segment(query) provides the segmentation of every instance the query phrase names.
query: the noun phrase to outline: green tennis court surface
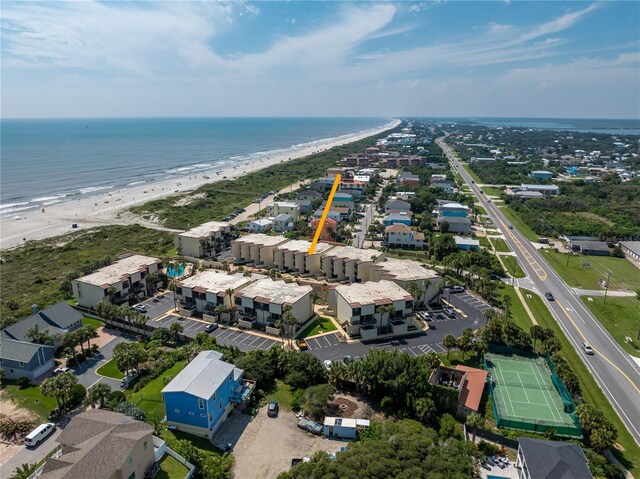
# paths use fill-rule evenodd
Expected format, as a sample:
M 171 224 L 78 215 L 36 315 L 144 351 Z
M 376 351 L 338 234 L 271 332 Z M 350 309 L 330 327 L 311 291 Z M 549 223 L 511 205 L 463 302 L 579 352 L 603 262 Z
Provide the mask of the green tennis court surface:
M 549 429 L 554 429 L 558 435 L 581 437 L 580 425 L 574 413 L 575 404 L 561 380 L 556 376 L 551 360 L 502 347 L 499 352 L 493 346 L 485 356 L 485 368 L 489 373 L 489 387 L 493 400 L 494 412 L 497 426 L 533 431 L 543 432 Z

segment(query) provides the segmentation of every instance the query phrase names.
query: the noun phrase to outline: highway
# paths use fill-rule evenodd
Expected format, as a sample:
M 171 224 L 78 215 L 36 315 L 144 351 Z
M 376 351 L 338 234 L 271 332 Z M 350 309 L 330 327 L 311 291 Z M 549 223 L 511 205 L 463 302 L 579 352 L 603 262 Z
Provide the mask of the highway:
M 547 301 L 547 306 L 588 369 L 637 443 L 640 444 L 640 368 L 618 345 L 570 287 L 561 279 L 534 246 L 515 228 L 509 230 L 509 223 L 498 207 L 487 199 L 455 156 L 451 148 L 445 143 L 443 138 L 438 138 L 437 142 L 447 156 L 451 164 L 467 183 L 494 223 L 500 229 L 512 251 L 515 252 L 532 288 L 543 297 L 547 291 L 553 294 L 555 301 Z M 581 347 L 583 341 L 591 345 L 595 353 L 592 357 L 584 354 Z

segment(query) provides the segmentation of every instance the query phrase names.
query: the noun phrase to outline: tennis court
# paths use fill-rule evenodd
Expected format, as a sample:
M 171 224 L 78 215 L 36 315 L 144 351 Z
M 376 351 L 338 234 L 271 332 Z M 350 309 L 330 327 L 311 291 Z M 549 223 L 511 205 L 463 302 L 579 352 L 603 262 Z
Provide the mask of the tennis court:
M 495 351 L 485 354 L 485 368 L 489 373 L 489 386 L 493 401 L 494 413 L 497 426 L 542 432 L 549 429 L 554 429 L 558 435 L 581 436 L 580 426 L 574 413 L 575 404 L 561 380 L 556 376 L 549 358 L 544 358 L 524 353 L 518 354 L 514 351 L 499 353 Z

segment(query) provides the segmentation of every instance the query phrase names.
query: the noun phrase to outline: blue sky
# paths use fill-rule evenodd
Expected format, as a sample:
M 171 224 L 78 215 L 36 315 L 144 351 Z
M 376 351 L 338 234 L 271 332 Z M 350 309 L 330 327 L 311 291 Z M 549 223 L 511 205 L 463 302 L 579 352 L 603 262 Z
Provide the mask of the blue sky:
M 2 14 L 2 117 L 273 116 L 479 116 L 640 118 L 640 2 L 396 2 L 94 2 L 4 2 Z

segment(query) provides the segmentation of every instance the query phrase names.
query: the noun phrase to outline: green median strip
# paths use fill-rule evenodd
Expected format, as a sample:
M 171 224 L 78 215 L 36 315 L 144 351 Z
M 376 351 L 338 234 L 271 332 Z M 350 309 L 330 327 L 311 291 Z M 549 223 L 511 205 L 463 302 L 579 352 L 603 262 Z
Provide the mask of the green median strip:
M 640 357 L 640 313 L 640 301 L 633 297 L 608 297 L 605 304 L 604 297 L 600 296 L 591 297 L 591 302 L 588 296 L 582 296 L 581 299 L 611 335 L 626 352 L 633 356 Z M 631 343 L 626 340 L 627 337 L 631 339 Z

